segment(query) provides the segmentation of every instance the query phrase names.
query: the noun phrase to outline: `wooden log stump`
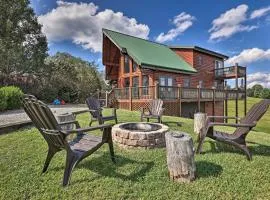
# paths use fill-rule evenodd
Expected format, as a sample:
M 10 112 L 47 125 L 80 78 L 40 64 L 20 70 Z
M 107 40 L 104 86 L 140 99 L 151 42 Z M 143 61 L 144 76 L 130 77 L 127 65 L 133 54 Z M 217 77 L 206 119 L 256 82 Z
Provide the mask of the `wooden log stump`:
M 170 179 L 177 182 L 190 182 L 194 180 L 195 180 L 195 176 L 196 168 L 194 158 L 194 150 L 192 138 L 187 134 L 183 132 L 167 132 L 165 135 L 166 144 L 167 158 L 167 162 L 169 173 Z
M 194 116 L 194 132 L 198 134 L 200 133 L 201 127 L 202 129 L 205 125 L 206 117 L 207 117 L 206 113 L 195 113 Z
M 62 122 L 71 121 L 75 120 L 75 117 L 73 113 L 62 113 L 64 114 L 60 114 L 56 115 L 56 118 L 59 123 Z M 61 128 L 63 130 L 71 130 L 76 128 L 75 125 L 76 124 L 69 124 L 65 125 L 62 125 Z M 76 136 L 76 134 L 72 134 L 68 135 L 66 139 L 68 140 L 66 141 L 72 141 Z
M 59 123 L 62 122 L 71 121 L 75 120 L 75 118 L 73 114 L 74 113 L 62 113 L 64 114 L 60 114 L 56 115 L 56 118 Z M 62 130 L 69 130 L 74 129 L 74 124 L 66 124 L 68 125 L 63 125 L 61 126 Z

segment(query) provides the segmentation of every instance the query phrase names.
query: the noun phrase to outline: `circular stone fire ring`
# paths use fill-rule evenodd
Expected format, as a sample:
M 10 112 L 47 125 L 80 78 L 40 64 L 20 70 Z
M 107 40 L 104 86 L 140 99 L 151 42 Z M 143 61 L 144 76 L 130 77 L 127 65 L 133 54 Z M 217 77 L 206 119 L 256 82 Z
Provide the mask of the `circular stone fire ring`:
M 165 133 L 169 130 L 168 126 L 162 124 L 156 123 L 140 122 L 136 122 L 138 123 L 123 123 L 115 125 L 112 128 L 112 135 L 113 141 L 117 143 L 120 147 L 127 148 L 148 148 L 146 149 L 165 147 Z

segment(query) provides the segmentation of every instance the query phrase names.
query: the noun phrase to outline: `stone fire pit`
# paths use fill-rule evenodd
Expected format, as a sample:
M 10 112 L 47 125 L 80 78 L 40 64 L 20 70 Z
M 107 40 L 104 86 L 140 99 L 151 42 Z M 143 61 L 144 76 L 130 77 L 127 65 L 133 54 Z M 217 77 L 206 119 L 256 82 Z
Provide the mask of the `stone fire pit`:
M 152 148 L 165 147 L 165 133 L 169 130 L 168 126 L 162 124 L 156 123 L 139 122 L 137 123 L 123 123 L 113 126 L 112 131 L 112 135 L 113 141 L 117 143 L 120 146 L 124 148 Z

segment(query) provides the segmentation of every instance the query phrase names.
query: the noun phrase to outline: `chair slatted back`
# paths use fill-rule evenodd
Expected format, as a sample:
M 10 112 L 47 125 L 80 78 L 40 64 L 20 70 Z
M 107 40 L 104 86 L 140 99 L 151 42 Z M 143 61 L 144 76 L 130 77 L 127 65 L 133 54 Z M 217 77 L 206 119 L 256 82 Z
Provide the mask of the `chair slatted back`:
M 42 129 L 43 134 L 46 136 L 47 140 L 49 140 L 51 145 L 52 145 L 57 148 L 61 149 L 65 148 L 66 145 L 67 147 L 67 143 L 63 134 L 64 133 L 62 133 L 58 130 L 50 130 Z
M 30 95 L 25 95 L 23 99 L 22 100 L 23 106 L 25 111 L 36 127 L 40 132 L 49 145 L 54 145 L 52 146 L 60 147 L 60 146 L 63 148 L 64 146 L 61 146 L 66 141 L 62 139 L 60 139 L 64 136 L 59 136 L 61 128 L 58 124 L 58 123 L 50 108 L 44 103 L 35 98 L 34 96 Z M 52 134 L 48 134 L 48 130 L 54 130 L 58 131 L 58 136 L 56 136 L 56 133 Z
M 270 104 L 270 100 L 261 100 L 260 102 L 253 105 L 248 112 L 245 117 L 241 119 L 240 123 L 249 124 L 255 123 L 260 120 L 262 116 L 266 113 Z M 249 132 L 250 128 L 246 127 L 240 127 L 235 130 L 234 134 L 239 135 L 237 136 L 246 134 Z
M 90 97 L 86 99 L 86 103 L 89 109 L 92 110 L 96 110 L 94 111 L 90 111 L 91 115 L 95 118 L 98 118 L 99 116 L 102 117 L 102 113 L 99 111 L 102 109 L 100 104 L 99 100 L 93 97 Z
M 160 115 L 162 111 L 163 101 L 160 99 L 153 99 L 150 103 L 150 105 L 149 109 L 152 115 L 156 115 L 158 116 Z

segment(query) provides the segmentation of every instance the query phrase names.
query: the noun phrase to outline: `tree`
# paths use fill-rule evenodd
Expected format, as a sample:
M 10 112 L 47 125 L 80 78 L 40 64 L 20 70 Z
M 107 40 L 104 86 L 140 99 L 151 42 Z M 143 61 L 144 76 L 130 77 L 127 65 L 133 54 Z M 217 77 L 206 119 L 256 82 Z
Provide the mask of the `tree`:
M 270 99 L 270 89 L 266 88 L 265 88 L 261 91 L 260 98 L 266 99 Z
M 247 96 L 249 97 L 253 97 L 254 95 L 254 90 L 252 88 L 248 88 L 247 91 Z
M 48 75 L 43 80 L 43 87 L 41 91 L 37 96 L 41 99 L 51 101 L 58 96 L 68 102 L 84 102 L 87 97 L 101 88 L 101 81 L 97 69 L 97 65 L 93 62 L 88 62 L 83 60 L 79 58 L 74 57 L 67 53 L 56 53 L 56 55 L 48 57 L 46 60 L 47 70 Z
M 1 59 L 0 66 L 0 73 L 3 84 L 7 84 L 11 74 L 18 74 L 29 73 L 37 75 L 40 75 L 45 68 L 44 64 L 44 60 L 47 56 L 47 42 L 46 37 L 42 34 L 41 30 L 41 26 L 38 22 L 33 10 L 30 6 L 29 0 L 0 0 L 0 57 L 5 59 Z
M 254 92 L 254 97 L 259 98 L 263 89 L 263 86 L 259 84 L 257 84 L 253 86 L 252 89 Z

